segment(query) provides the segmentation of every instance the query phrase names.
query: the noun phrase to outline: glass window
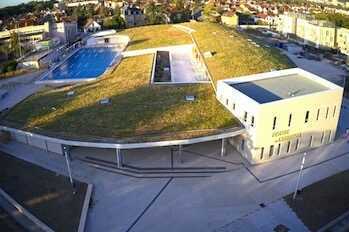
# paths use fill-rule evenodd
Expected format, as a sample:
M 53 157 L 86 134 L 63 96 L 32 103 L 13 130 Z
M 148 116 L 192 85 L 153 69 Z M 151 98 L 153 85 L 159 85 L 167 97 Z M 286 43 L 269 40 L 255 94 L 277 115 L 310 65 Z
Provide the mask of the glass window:
M 264 152 L 264 147 L 262 147 L 261 150 L 260 156 L 260 160 L 264 159 L 263 158 Z
M 321 137 L 321 141 L 320 139 L 322 145 L 324 137 L 324 132 L 322 132 Z
M 224 104 L 228 105 L 229 103 L 229 99 L 226 99 L 226 103 Z
M 289 141 L 288 140 L 287 147 L 287 153 L 289 153 L 290 149 L 291 142 Z
M 327 107 L 326 114 L 326 120 L 328 117 L 329 107 Z
M 241 141 L 241 150 L 244 150 L 245 144 L 245 140 L 243 138 Z
M 306 111 L 305 119 L 305 123 L 307 123 L 309 119 L 309 111 Z
M 277 149 L 277 155 L 280 155 L 281 145 L 279 142 Z
M 251 126 L 254 127 L 254 116 L 252 116 L 251 119 Z
M 335 117 L 336 111 L 336 106 L 334 106 L 333 115 L 333 117 Z
M 272 129 L 274 130 L 276 127 L 276 117 L 274 117 L 273 121 L 273 125 Z
M 292 114 L 289 115 L 288 127 L 290 127 L 292 118 Z
M 316 120 L 320 119 L 319 118 L 320 113 L 320 109 L 318 109 L 317 114 Z
M 233 110 L 235 110 L 236 106 L 235 102 L 233 105 Z
M 296 142 L 295 146 L 295 150 L 293 151 L 297 151 L 298 149 L 299 143 L 299 139 L 297 139 Z
M 247 112 L 245 112 L 244 115 L 244 119 L 243 119 L 246 123 L 247 119 Z
M 273 154 L 274 150 L 274 145 L 271 145 L 270 148 L 269 152 L 269 156 L 270 158 Z

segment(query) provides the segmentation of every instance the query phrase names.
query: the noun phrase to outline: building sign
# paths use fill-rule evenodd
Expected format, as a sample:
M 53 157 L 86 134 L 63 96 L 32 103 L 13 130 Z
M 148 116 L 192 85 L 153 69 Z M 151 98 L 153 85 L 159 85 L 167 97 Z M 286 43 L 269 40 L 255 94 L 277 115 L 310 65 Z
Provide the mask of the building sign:
M 281 131 L 273 132 L 272 137 L 275 138 L 275 142 L 278 142 L 289 141 L 293 139 L 301 137 L 301 133 L 289 134 L 289 130 L 285 130 Z

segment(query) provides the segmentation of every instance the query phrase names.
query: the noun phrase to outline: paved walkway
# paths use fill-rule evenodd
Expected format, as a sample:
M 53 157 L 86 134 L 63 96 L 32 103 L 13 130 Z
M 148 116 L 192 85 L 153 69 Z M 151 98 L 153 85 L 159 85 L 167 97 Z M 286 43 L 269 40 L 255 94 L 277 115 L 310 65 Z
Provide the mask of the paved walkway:
M 0 89 L 4 91 L 8 92 L 8 94 L 4 99 L 0 99 L 0 111 L 1 111 L 7 108 L 11 108 L 15 105 L 29 96 L 36 92 L 44 86 L 33 83 L 37 80 L 44 71 L 40 71 L 32 73 L 31 73 L 12 78 L 7 79 L 3 80 L 0 81 Z
M 261 208 L 250 214 L 244 216 L 230 223 L 215 231 L 216 232 L 249 232 L 253 231 L 264 232 L 272 232 L 279 225 L 287 225 L 287 228 L 291 231 L 309 231 L 308 229 L 292 210 L 289 207 L 285 201 L 282 199 L 275 202 L 270 203 L 267 207 Z
M 92 208 L 89 212 L 87 222 L 87 231 L 213 231 L 230 224 L 235 225 L 236 221 L 255 213 L 261 216 L 270 214 L 270 212 L 259 212 L 260 208 L 259 204 L 264 203 L 266 208 L 271 207 L 274 213 L 278 210 L 285 211 L 283 204 L 274 203 L 286 195 L 294 191 L 297 177 L 297 169 L 300 163 L 300 156 L 292 156 L 275 162 L 251 167 L 240 164 L 240 167 L 229 172 L 217 174 L 208 178 L 182 178 L 138 179 L 106 172 L 92 168 L 78 160 L 72 160 L 73 177 L 95 184 Z M 309 152 L 301 186 L 305 186 L 349 168 L 349 145 L 345 140 L 340 140 L 335 143 Z M 62 174 L 67 174 L 64 157 L 20 144 L 12 142 L 8 145 L 0 145 L 0 149 L 26 160 L 40 165 Z M 226 162 L 236 161 L 238 154 L 232 150 L 223 158 L 219 156 L 219 147 L 211 143 L 190 146 L 185 149 Z M 280 219 L 276 216 L 270 217 L 265 216 L 265 221 L 253 225 L 259 228 L 271 228 L 280 220 L 287 226 L 291 228 L 301 228 L 303 224 L 297 223 L 296 219 L 291 216 Z M 102 157 L 103 151 L 94 150 Z M 254 220 L 252 216 L 247 220 Z M 149 153 L 144 155 L 153 155 Z

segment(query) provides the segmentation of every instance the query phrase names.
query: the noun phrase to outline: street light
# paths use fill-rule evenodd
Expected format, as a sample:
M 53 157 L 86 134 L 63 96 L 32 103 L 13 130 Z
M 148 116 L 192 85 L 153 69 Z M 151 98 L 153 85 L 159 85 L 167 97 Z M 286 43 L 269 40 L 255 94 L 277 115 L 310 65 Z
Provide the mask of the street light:
M 303 157 L 301 163 L 300 169 L 297 181 L 296 188 L 293 195 L 293 200 L 297 199 L 296 198 L 299 186 L 302 175 L 302 172 L 304 167 L 305 159 L 307 154 L 308 153 L 304 152 Z
M 76 192 L 75 184 L 73 178 L 72 179 L 72 174 L 70 164 L 69 150 L 69 146 L 63 145 L 62 146 L 62 150 L 65 157 L 66 165 L 67 165 L 68 173 L 70 181 L 70 182 L 73 188 L 73 194 L 77 193 Z

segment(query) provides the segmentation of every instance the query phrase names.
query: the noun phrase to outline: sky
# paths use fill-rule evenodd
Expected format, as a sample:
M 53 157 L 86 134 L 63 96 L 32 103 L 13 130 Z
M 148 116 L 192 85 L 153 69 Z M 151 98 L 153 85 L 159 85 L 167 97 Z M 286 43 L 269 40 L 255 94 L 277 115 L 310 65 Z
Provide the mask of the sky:
M 24 2 L 28 2 L 31 0 L 0 0 L 0 8 L 7 6 L 10 6 L 19 4 Z

